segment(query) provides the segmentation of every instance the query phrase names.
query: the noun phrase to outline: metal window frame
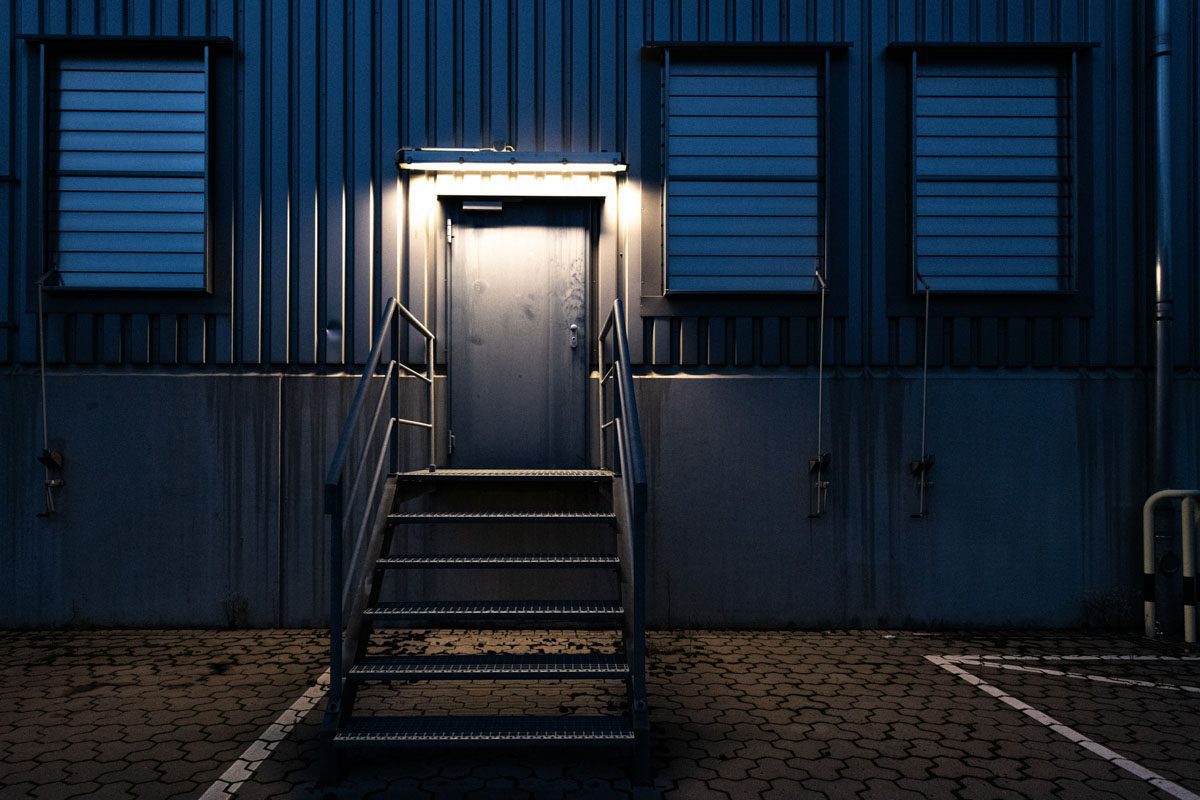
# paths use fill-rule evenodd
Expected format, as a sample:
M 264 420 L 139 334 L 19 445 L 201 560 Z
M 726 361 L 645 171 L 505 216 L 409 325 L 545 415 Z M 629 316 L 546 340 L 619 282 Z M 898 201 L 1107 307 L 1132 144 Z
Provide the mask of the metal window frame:
M 814 275 L 810 289 L 776 289 L 754 290 L 727 289 L 716 291 L 678 290 L 670 287 L 668 260 L 670 175 L 669 165 L 670 151 L 669 101 L 671 56 L 673 52 L 699 57 L 721 58 L 731 60 L 762 58 L 814 63 L 819 71 L 818 82 L 821 94 L 818 100 L 821 138 L 818 159 L 821 171 L 817 179 L 819 250 L 819 272 L 828 281 L 830 226 L 830 195 L 828 181 L 831 170 L 830 123 L 831 61 L 833 52 L 851 47 L 847 42 L 785 43 L 706 43 L 666 41 L 648 43 L 643 50 L 662 52 L 663 67 L 660 72 L 660 115 L 662 172 L 660 210 L 660 282 L 663 299 L 772 296 L 783 297 L 816 297 L 820 295 L 819 283 Z
M 231 45 L 233 41 L 224 37 L 148 37 L 44 35 L 17 37 L 37 45 L 38 51 L 38 77 L 37 98 L 39 105 L 37 136 L 37 173 L 34 177 L 38 234 L 35 247 L 36 280 L 57 271 L 49 262 L 49 224 L 52 218 L 48 188 L 49 161 L 47 144 L 50 116 L 47 76 L 49 61 L 61 54 L 90 50 L 119 55 L 118 47 L 132 46 L 138 49 L 158 49 L 181 46 L 198 48 L 204 76 L 204 167 L 200 176 L 187 173 L 187 177 L 201 177 L 203 181 L 204 247 L 204 286 L 194 288 L 182 288 L 147 286 L 100 286 L 76 287 L 57 285 L 48 281 L 44 287 L 49 297 L 141 297 L 166 295 L 183 298 L 212 298 L 214 294 L 211 168 L 214 130 L 211 124 L 213 78 L 211 56 L 213 48 Z M 171 177 L 177 174 L 169 172 L 138 172 L 143 177 Z
M 1067 71 L 1068 98 L 1065 164 L 1068 172 L 1063 178 L 1068 186 L 1069 214 L 1069 243 L 1066 254 L 1066 273 L 1060 272 L 1058 278 L 1060 285 L 1058 289 L 940 289 L 930 286 L 931 294 L 977 298 L 1010 296 L 1033 298 L 1076 298 L 1079 294 L 1079 152 L 1078 93 L 1079 53 L 1100 46 L 1094 42 L 1075 42 L 931 43 L 900 42 L 889 45 L 888 50 L 906 52 L 909 57 L 907 126 L 909 159 L 908 168 L 907 226 L 909 261 L 908 295 L 913 298 L 924 292 L 918 266 L 916 223 L 917 177 L 916 160 L 916 100 L 919 57 L 925 52 L 972 58 L 1017 59 L 1032 57 L 1061 60 Z

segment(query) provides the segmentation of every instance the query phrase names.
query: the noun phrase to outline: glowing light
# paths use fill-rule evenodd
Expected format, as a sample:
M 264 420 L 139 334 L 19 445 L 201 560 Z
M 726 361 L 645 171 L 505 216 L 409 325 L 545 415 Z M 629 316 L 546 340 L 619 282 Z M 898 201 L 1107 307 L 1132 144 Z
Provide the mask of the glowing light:
M 545 163 L 523 162 L 495 163 L 462 161 L 464 162 L 425 162 L 401 163 L 399 168 L 414 171 L 439 172 L 531 174 L 529 173 L 576 174 L 617 173 L 626 171 L 628 165 L 617 163 L 612 164 L 565 162 Z
M 634 182 L 628 182 L 620 188 L 620 213 L 622 218 L 628 223 L 639 219 L 641 211 L 641 192 Z
M 401 149 L 396 159 L 400 169 L 425 172 L 527 174 L 596 174 L 624 172 L 627 168 L 619 153 L 605 152 L 577 153 L 523 152 L 512 150 L 468 150 L 448 148 Z
M 435 184 L 434 193 L 439 197 L 468 196 L 555 197 L 605 197 L 614 193 L 616 180 L 612 175 L 585 174 L 523 173 L 455 173 L 438 173 L 431 182 Z
M 437 197 L 431 180 L 415 179 L 410 185 L 409 195 L 410 219 L 414 228 L 421 228 L 434 218 L 437 205 Z

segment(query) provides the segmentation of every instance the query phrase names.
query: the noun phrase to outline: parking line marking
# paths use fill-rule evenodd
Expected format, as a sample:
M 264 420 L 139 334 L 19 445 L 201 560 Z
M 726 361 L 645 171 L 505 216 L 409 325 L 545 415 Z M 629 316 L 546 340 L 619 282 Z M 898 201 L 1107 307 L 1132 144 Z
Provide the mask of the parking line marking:
M 960 654 L 942 656 L 953 662 L 962 660 L 1011 661 L 1078 662 L 1101 661 L 1127 661 L 1140 662 L 1154 661 L 1177 662 L 1189 662 L 1200 661 L 1200 656 L 1131 655 L 1012 655 L 990 654 Z
M 327 689 L 330 671 L 326 670 L 309 689 L 305 692 L 269 726 L 262 733 L 201 796 L 199 800 L 226 800 L 233 797 L 239 788 L 272 753 L 277 746 L 308 713 L 319 704 Z
M 960 667 L 953 659 L 962 659 L 962 656 L 948 656 L 926 655 L 927 660 L 1052 730 L 1072 742 L 1131 774 L 1162 790 L 1178 800 L 1200 800 L 1200 796 L 1087 737 L 1079 732 L 1007 693 Z
M 1160 683 L 1135 679 L 1071 672 L 1042 667 L 1035 667 L 1001 661 L 991 658 L 982 659 L 974 656 L 943 656 L 950 663 L 985 667 L 1074 679 L 1086 680 L 1101 683 L 1189 693 L 1200 693 L 1200 687 L 1175 684 Z

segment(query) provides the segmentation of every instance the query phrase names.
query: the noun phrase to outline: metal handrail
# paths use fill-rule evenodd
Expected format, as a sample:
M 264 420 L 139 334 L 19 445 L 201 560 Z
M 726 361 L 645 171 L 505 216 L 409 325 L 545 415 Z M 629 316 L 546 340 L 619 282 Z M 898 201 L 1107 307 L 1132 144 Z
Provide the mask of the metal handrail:
M 390 459 L 392 472 L 398 471 L 400 458 L 399 432 L 402 425 L 428 429 L 429 467 L 432 471 L 436 461 L 436 404 L 434 366 L 436 336 L 394 297 L 388 299 L 374 332 L 373 345 L 354 392 L 324 483 L 325 512 L 330 522 L 330 708 L 335 711 L 339 706 L 350 653 L 344 636 L 355 620 L 346 618 L 346 609 L 351 608 L 351 617 L 361 614 L 361 603 L 356 603 L 354 596 L 367 563 L 372 560 L 367 538 L 381 511 L 386 515 L 381 498 L 392 495 L 379 491 L 386 475 L 384 465 Z M 400 380 L 402 373 L 426 382 L 428 421 L 400 417 Z M 425 339 L 425 370 L 423 374 L 400 361 L 401 321 L 416 331 Z M 369 416 L 363 414 L 370 388 L 377 382 L 383 384 Z M 363 486 L 368 490 L 355 526 L 354 506 Z M 352 468 L 348 470 L 357 434 L 366 425 Z M 347 534 L 353 532 L 349 570 L 344 563 Z M 390 358 L 383 364 L 384 350 L 390 345 Z M 384 417 L 384 405 L 390 399 L 390 409 Z
M 622 303 L 617 299 L 598 336 L 599 367 L 597 424 L 599 429 L 601 467 L 609 467 L 607 440 L 611 432 L 615 448 L 616 461 L 613 471 L 620 476 L 621 502 L 618 508 L 618 524 L 624 555 L 621 560 L 625 650 L 629 668 L 628 680 L 631 720 L 636 735 L 643 745 L 639 747 L 639 759 L 648 759 L 644 744 L 649 731 L 645 684 L 645 620 L 644 543 L 648 485 L 637 404 L 633 386 L 632 369 Z M 611 380 L 615 383 L 611 416 L 607 415 L 606 386 Z M 612 364 L 605 368 L 605 339 L 612 334 Z M 648 763 L 638 767 L 648 770 Z
M 600 388 L 603 401 L 603 385 L 615 376 L 617 385 L 617 394 L 613 417 L 601 420 L 602 427 L 607 427 L 619 417 L 625 416 L 627 432 L 623 443 L 630 446 L 631 466 L 635 471 L 632 482 L 644 491 L 646 484 L 646 475 L 636 400 L 633 389 L 631 363 L 622 303 L 616 298 L 613 308 L 602 327 L 599 336 L 600 343 L 601 373 Z M 613 333 L 614 347 L 614 361 L 606 371 L 603 367 L 603 343 L 609 333 Z M 600 407 L 602 416 L 605 408 L 602 402 Z

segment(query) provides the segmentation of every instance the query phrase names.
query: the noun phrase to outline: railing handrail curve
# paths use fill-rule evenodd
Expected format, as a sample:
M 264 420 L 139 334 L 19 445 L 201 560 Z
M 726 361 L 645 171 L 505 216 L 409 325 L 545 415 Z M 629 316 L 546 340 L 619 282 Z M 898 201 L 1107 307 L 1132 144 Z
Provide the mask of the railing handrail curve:
M 329 518 L 330 636 L 330 689 L 327 713 L 335 716 L 340 705 L 345 671 L 353 657 L 356 623 L 362 616 L 362 597 L 355 594 L 358 579 L 373 558 L 369 553 L 379 539 L 379 514 L 385 514 L 390 492 L 383 468 L 390 454 L 392 472 L 400 468 L 399 429 L 404 424 L 428 429 L 429 465 L 432 470 L 436 462 L 435 334 L 395 297 L 389 297 L 373 332 L 372 346 L 356 386 L 327 471 L 324 486 L 325 515 Z M 421 378 L 426 384 L 429 422 L 422 422 L 400 416 L 400 378 L 402 372 Z M 423 376 L 402 361 L 399 323 L 402 319 L 424 337 L 425 372 Z M 371 387 L 378 379 L 384 382 L 373 408 L 358 458 L 350 458 Z M 369 473 L 366 498 L 360 509 L 356 503 L 363 477 Z M 384 353 L 390 344 L 391 350 L 385 371 L 379 372 Z M 348 564 L 345 551 L 348 536 L 353 536 Z M 390 409 L 385 415 L 383 406 L 390 397 Z M 355 463 L 352 474 L 347 475 L 348 464 Z M 380 419 L 387 419 L 380 436 Z
M 329 512 L 328 505 L 332 500 L 331 494 L 341 480 L 353 434 L 358 422 L 369 385 L 369 380 L 374 374 L 378 366 L 387 339 L 386 335 L 399 304 L 393 296 L 387 302 L 374 332 L 374 342 L 365 366 L 361 374 L 349 409 L 340 431 L 338 443 L 328 469 L 325 481 L 326 505 Z
M 610 328 L 614 334 L 615 362 L 618 366 L 615 372 L 623 422 L 618 428 L 619 434 L 629 448 L 629 458 L 632 469 L 632 483 L 641 493 L 647 485 L 645 462 L 641 436 L 640 423 L 632 378 L 632 368 L 622 303 L 619 298 L 614 300 L 614 306 L 600 338 L 604 338 Z

